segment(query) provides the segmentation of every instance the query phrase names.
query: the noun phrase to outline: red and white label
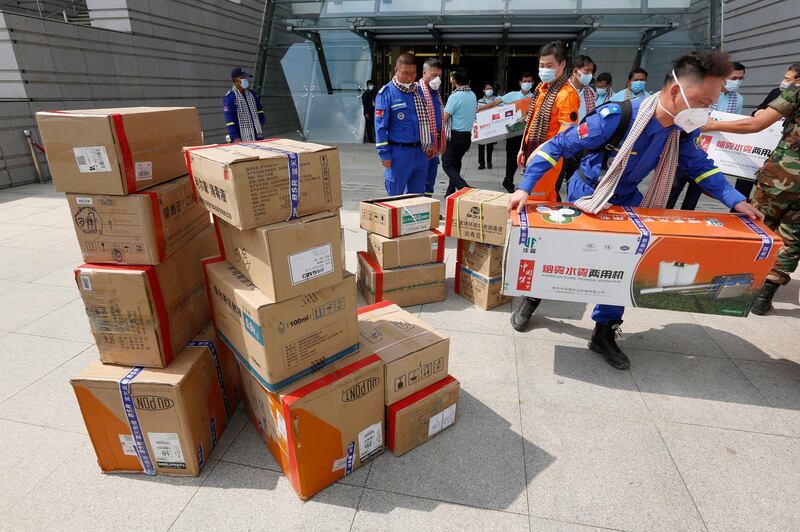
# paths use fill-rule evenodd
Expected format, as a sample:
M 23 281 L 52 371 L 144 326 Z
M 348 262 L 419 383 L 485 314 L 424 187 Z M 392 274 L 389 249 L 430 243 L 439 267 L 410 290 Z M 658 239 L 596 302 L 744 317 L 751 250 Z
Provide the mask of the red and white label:
M 517 290 L 522 290 L 527 291 L 531 290 L 534 270 L 535 265 L 535 261 L 529 260 L 520 260 L 517 278 Z

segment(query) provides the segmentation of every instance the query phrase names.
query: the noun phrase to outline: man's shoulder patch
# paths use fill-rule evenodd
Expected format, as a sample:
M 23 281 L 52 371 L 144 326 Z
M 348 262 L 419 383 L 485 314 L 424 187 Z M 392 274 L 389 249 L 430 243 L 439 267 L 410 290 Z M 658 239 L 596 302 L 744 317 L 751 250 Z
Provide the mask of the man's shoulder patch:
M 589 128 L 587 123 L 585 122 L 584 122 L 579 125 L 578 130 L 578 134 L 579 138 L 584 139 L 588 138 L 589 136 Z
M 605 118 L 613 114 L 619 114 L 621 111 L 620 106 L 615 104 L 609 104 L 600 109 L 599 114 L 601 117 Z
M 382 118 L 384 115 L 384 110 L 382 109 L 376 109 L 375 112 L 375 116 L 378 118 Z

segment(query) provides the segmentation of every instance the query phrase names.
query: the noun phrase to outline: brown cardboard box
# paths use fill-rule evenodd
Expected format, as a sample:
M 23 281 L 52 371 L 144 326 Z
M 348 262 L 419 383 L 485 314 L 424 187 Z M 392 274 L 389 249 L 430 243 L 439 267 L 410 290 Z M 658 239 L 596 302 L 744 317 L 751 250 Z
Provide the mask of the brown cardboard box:
M 432 230 L 393 238 L 388 238 L 376 233 L 367 233 L 367 252 L 382 269 L 389 269 L 443 261 L 445 247 L 444 234 L 433 228 Z
M 510 303 L 514 298 L 502 294 L 502 274 L 492 277 L 486 277 L 467 268 L 462 263 L 456 263 L 455 292 L 482 309 L 487 310 Z
M 273 302 L 282 301 L 340 283 L 343 277 L 342 227 L 338 211 L 327 211 L 293 220 L 243 231 L 216 217 L 216 223 L 224 258 L 233 265 Z
M 385 399 L 388 406 L 443 378 L 448 373 L 449 345 L 449 338 L 437 331 L 414 316 L 389 301 L 385 301 L 359 309 L 359 339 L 362 352 L 376 353 L 385 363 Z
M 283 221 L 293 216 L 303 216 L 341 207 L 341 182 L 338 150 L 334 147 L 283 139 L 271 139 L 262 141 L 234 144 L 223 144 L 186 148 L 186 162 L 190 177 L 194 180 L 198 200 L 213 213 L 241 230 Z M 292 208 L 292 183 L 296 189 L 296 209 Z
M 447 197 L 447 203 L 445 221 L 445 235 L 452 237 L 502 246 L 506 245 L 507 207 L 510 194 L 471 188 L 463 188 Z
M 191 184 L 187 176 L 152 187 L 146 191 L 123 196 L 67 194 L 76 233 L 84 260 L 88 262 L 152 265 L 164 260 L 210 224 L 210 218 L 206 210 L 194 201 Z
M 360 202 L 360 227 L 368 231 L 390 238 L 439 228 L 439 201 L 422 195 L 404 195 L 391 197 L 373 199 Z
M 326 487 L 356 470 L 372 458 L 382 453 L 384 444 L 383 368 L 380 358 L 373 354 L 366 352 L 356 354 L 327 367 L 276 393 L 267 391 L 250 371 L 242 369 L 244 387 L 253 424 L 301 499 L 307 499 Z
M 501 276 L 503 272 L 503 267 L 504 246 L 499 246 L 481 243 L 469 240 L 459 239 L 457 246 L 457 262 L 466 268 L 485 277 L 492 277 Z
M 102 472 L 135 472 L 182 476 L 198 476 L 234 412 L 242 392 L 240 374 L 233 354 L 216 336 L 209 323 L 176 358 L 168 369 L 143 369 L 139 367 L 108 365 L 95 361 L 78 376 L 70 380 Z
M 218 253 L 213 229 L 209 226 L 166 260 L 154 266 L 136 266 L 108 265 L 88 263 L 76 268 L 75 275 L 100 355 L 100 360 L 105 363 L 162 368 L 166 367 L 186 344 L 209 319 L 209 309 L 205 291 L 201 259 Z
M 368 304 L 389 300 L 400 306 L 404 307 L 445 300 L 445 280 L 446 270 L 445 263 L 439 262 L 388 270 L 384 270 L 365 252 L 359 252 L 358 274 L 357 272 L 359 290 Z
M 386 415 L 387 419 L 387 445 L 394 454 L 399 456 L 422 444 L 437 434 L 455 423 L 460 384 L 456 379 L 448 375 L 446 378 L 388 407 Z
M 332 363 L 359 350 L 356 312 L 355 278 L 349 273 L 338 284 L 282 302 L 274 303 L 228 262 L 220 258 L 204 260 L 214 322 L 220 335 L 268 390 L 277 391 Z
M 84 194 L 102 194 L 123 195 L 135 192 L 186 174 L 182 147 L 202 144 L 203 136 L 197 109 L 193 107 L 133 107 L 121 108 L 39 112 L 36 117 L 56 191 Z

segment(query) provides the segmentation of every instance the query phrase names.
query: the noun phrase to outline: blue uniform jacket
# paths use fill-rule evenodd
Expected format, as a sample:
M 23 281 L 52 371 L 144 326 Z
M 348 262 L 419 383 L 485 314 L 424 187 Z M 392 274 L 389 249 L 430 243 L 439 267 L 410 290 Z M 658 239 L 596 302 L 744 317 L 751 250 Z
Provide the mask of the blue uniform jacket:
M 611 103 L 603 107 L 596 113 L 588 116 L 583 124 L 571 127 L 541 145 L 534 153 L 525 171 L 520 187 L 529 193 L 543 174 L 554 167 L 560 158 L 573 156 L 584 150 L 597 150 L 588 153 L 582 160 L 580 170 L 595 186 L 602 174 L 603 148 L 613 136 L 619 122 L 621 110 L 618 104 Z M 622 174 L 611 203 L 617 205 L 638 206 L 643 198 L 637 187 L 656 166 L 669 134 L 676 126 L 664 127 L 653 117 L 634 145 L 626 167 Z M 695 131 L 687 135 L 683 135 L 680 142 L 678 167 L 689 175 L 704 191 L 730 208 L 746 198 L 731 185 L 700 146 L 699 131 Z M 631 126 L 638 112 L 642 100 L 632 101 Z
M 226 94 L 223 100 L 224 108 L 224 116 L 228 133 L 232 141 L 241 139 L 236 106 L 236 98 L 233 87 Z M 256 103 L 259 123 L 263 126 L 265 123 L 265 116 L 260 99 L 256 93 L 250 89 L 246 89 L 254 98 Z
M 415 143 L 420 141 L 419 132 L 419 123 L 414 102 L 414 95 L 410 93 L 405 93 L 399 90 L 390 82 L 379 90 L 375 102 L 375 128 L 376 148 L 382 161 L 392 159 L 389 143 Z

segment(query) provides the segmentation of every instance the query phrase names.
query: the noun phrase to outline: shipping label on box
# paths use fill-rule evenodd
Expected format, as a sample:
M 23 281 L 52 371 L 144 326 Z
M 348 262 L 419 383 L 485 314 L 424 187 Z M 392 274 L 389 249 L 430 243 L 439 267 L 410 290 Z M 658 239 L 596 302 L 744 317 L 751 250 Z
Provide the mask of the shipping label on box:
M 367 351 L 350 356 L 309 376 L 278 392 L 270 392 L 263 387 L 261 381 L 247 369 L 242 370 L 245 391 L 253 424 L 301 499 L 307 499 L 321 490 L 353 472 L 383 451 L 384 433 L 383 364 L 379 357 Z
M 502 246 L 506 244 L 507 207 L 510 194 L 471 188 L 464 188 L 447 197 L 447 203 L 445 221 L 445 236 Z
M 386 408 L 387 426 L 387 445 L 394 454 L 399 456 L 424 443 L 428 440 L 455 423 L 460 384 L 454 377 L 448 375 L 443 379 Z
M 138 367 L 106 365 L 97 360 L 71 381 L 101 471 L 137 472 L 181 476 L 197 476 L 207 461 L 233 414 L 242 392 L 239 369 L 232 353 L 217 337 L 209 323 L 175 359 L 168 369 L 145 369 Z
M 445 247 L 444 234 L 435 229 L 394 238 L 388 238 L 375 233 L 367 233 L 367 251 L 369 255 L 382 269 L 390 269 L 444 261 L 444 255 Z
M 492 277 L 486 277 L 467 268 L 461 263 L 456 263 L 455 292 L 480 308 L 487 310 L 512 302 L 512 298 L 503 294 L 502 274 Z
M 128 108 L 78 110 L 40 112 L 36 115 L 55 189 L 63 193 L 125 195 L 142 190 L 186 174 L 182 147 L 202 144 L 203 136 L 197 109 L 193 107 L 132 107 Z
M 391 238 L 436 229 L 439 225 L 439 201 L 422 195 L 405 195 L 360 201 L 360 226 L 367 231 Z
M 186 165 L 194 184 L 199 202 L 215 215 L 243 230 L 342 207 L 339 153 L 335 147 L 283 139 L 270 139 L 262 141 L 185 148 Z
M 339 283 L 344 275 L 341 223 L 338 211 L 327 211 L 318 214 L 301 217 L 294 220 L 246 230 L 241 230 L 216 217 L 219 239 L 224 258 L 234 266 L 273 302 L 283 301 Z
M 469 240 L 460 239 L 457 243 L 457 257 L 456 261 L 469 270 L 485 277 L 494 277 L 502 275 L 502 264 L 504 253 L 504 246 L 500 246 L 481 243 Z
M 358 309 L 359 339 L 362 351 L 374 353 L 381 357 L 385 365 L 385 397 L 387 406 L 445 377 L 448 371 L 449 351 L 449 338 L 391 302 L 385 301 Z
M 209 319 L 209 310 L 200 260 L 218 253 L 213 229 L 208 227 L 166 260 L 154 266 L 130 266 L 87 263 L 75 269 L 75 276 L 102 362 L 107 363 L 160 368 L 166 367 L 174 357 Z
M 358 269 L 357 273 L 359 290 L 368 304 L 389 300 L 403 307 L 445 300 L 445 282 L 446 270 L 445 263 L 439 262 L 386 270 L 382 269 L 366 252 L 358 252 Z
M 150 265 L 154 265 L 164 260 L 210 224 L 208 212 L 195 202 L 189 177 L 184 176 L 141 192 L 125 196 L 66 194 L 83 259 L 87 262 Z
M 499 140 L 521 136 L 524 129 L 525 120 L 530 104 L 530 97 L 477 112 L 472 131 L 472 143 L 485 144 L 499 141 Z
M 214 321 L 220 335 L 248 366 L 264 387 L 271 391 L 277 391 L 334 362 L 358 350 L 355 279 L 351 273 L 335 285 L 277 303 L 266 296 L 231 264 L 219 258 L 204 261 Z
M 585 214 L 568 204 L 528 204 L 522 220 L 515 214 L 506 249 L 503 291 L 506 295 L 535 297 L 549 299 L 739 316 L 745 316 L 771 268 L 782 244 L 781 239 L 763 225 L 740 215 L 716 213 L 612 207 L 596 215 Z

